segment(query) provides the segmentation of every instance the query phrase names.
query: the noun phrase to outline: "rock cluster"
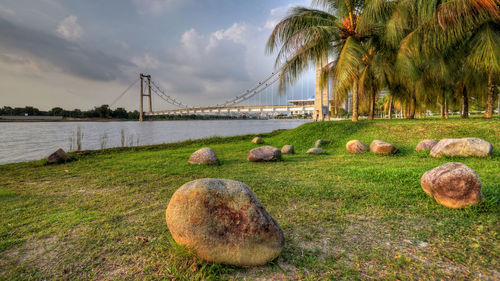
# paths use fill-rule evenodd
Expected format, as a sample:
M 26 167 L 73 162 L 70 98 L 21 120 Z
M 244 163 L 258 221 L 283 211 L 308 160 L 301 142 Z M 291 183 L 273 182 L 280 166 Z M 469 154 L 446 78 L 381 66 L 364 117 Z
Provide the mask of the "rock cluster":
M 368 150 L 368 146 L 362 142 L 358 140 L 351 140 L 346 144 L 346 148 L 349 153 L 355 154 L 359 154 L 366 153 Z
M 418 144 L 416 147 L 416 151 L 430 150 L 439 142 L 437 142 L 434 140 L 430 139 L 426 139 L 418 143 Z
M 479 138 L 464 138 L 460 139 L 444 139 L 440 141 L 433 147 L 430 153 L 431 157 L 452 156 L 466 156 L 487 157 L 491 155 L 493 147 L 492 147 L 491 143 Z
M 248 186 L 243 183 L 231 180 L 219 179 L 201 179 L 184 184 L 173 195 L 166 210 L 166 221 L 173 238 L 176 242 L 189 248 L 206 261 L 241 266 L 249 266 L 262 265 L 276 258 L 282 250 L 284 245 L 284 235 L 277 222 L 271 217 L 258 200 Z
M 482 200 L 481 183 L 479 177 L 474 170 L 464 164 L 455 162 L 451 162 L 438 167 L 425 173 L 421 179 L 421 185 L 424 191 L 431 196 L 438 202 L 443 205 L 450 208 L 458 208 L 478 203 Z
M 391 144 L 380 140 L 374 140 L 370 145 L 370 151 L 377 154 L 393 154 L 398 152 L 399 150 L 398 148 Z
M 264 142 L 262 138 L 260 137 L 255 137 L 254 139 L 253 137 L 252 143 L 257 144 L 263 144 Z
M 66 162 L 68 160 L 68 156 L 64 150 L 62 149 L 58 149 L 58 150 L 47 157 L 46 160 L 48 164 L 58 164 Z
M 284 145 L 281 150 L 281 153 L 284 154 L 295 154 L 294 147 L 293 145 Z
M 200 149 L 193 153 L 190 157 L 188 161 L 191 164 L 205 164 L 212 165 L 220 163 L 216 154 L 211 148 L 206 147 L 201 149 Z
M 281 151 L 278 149 L 274 147 L 270 146 L 263 146 L 251 150 L 249 153 L 248 157 L 248 161 L 253 162 L 264 162 L 281 160 Z

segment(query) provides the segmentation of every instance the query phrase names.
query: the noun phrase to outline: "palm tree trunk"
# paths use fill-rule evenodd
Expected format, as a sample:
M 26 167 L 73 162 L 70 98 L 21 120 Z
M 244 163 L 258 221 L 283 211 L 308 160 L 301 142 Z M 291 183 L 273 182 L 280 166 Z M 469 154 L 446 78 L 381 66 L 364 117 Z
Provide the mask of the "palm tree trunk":
M 494 75 L 490 72 L 488 76 L 488 80 L 487 97 L 485 112 L 484 118 L 491 119 L 493 116 L 493 110 L 495 86 L 495 82 L 493 76 Z
M 370 96 L 370 101 L 369 116 L 369 120 L 373 120 L 374 118 L 375 101 L 375 98 L 374 93 L 371 93 Z
M 449 114 L 448 103 L 447 99 L 445 98 L 444 102 L 445 106 L 445 119 L 448 119 L 449 118 Z
M 392 100 L 392 95 L 390 95 L 389 98 L 388 116 L 388 119 L 391 120 L 392 118 L 392 109 L 393 105 Z
M 358 80 L 357 78 L 354 82 L 352 96 L 352 120 L 353 122 L 357 122 L 358 120 L 358 109 L 359 105 L 358 94 Z
M 465 119 L 469 117 L 469 106 L 468 95 L 466 86 L 463 86 L 462 93 L 462 100 L 463 106 L 462 115 L 461 117 Z
M 409 112 L 408 119 L 415 119 L 416 107 L 416 96 L 415 89 L 414 89 L 411 96 L 410 107 Z
M 441 119 L 445 119 L 445 93 L 443 90 L 442 93 L 441 108 L 440 108 L 441 110 Z

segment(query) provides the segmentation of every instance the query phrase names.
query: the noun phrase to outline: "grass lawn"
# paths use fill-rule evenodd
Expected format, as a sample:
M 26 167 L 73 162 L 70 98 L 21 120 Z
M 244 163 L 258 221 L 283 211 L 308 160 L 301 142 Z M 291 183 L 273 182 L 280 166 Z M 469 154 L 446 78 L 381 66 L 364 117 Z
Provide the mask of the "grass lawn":
M 253 136 L 217 138 L 166 145 L 73 154 L 76 160 L 62 165 L 46 165 L 41 161 L 0 166 L 0 280 L 81 279 L 109 280 L 122 279 L 179 279 L 183 280 L 204 279 L 296 279 L 307 280 L 328 279 L 451 280 L 480 279 L 500 280 L 500 124 L 499 120 L 455 120 L 438 120 L 346 121 L 305 124 L 297 129 L 262 135 L 266 143 L 280 148 L 285 144 L 295 144 L 297 155 L 284 156 L 284 161 L 269 163 L 249 163 L 246 159 L 249 150 L 258 146 L 250 142 Z M 263 205 L 282 227 L 286 238 L 286 245 L 281 255 L 268 265 L 254 268 L 242 268 L 204 263 L 173 242 L 165 222 L 165 208 L 176 189 L 186 182 L 205 177 L 234 179 L 249 185 Z M 479 205 L 457 210 L 447 209 L 426 195 L 420 187 L 420 179 L 425 171 L 451 161 L 463 162 L 476 171 L 481 178 L 485 200 Z M 427 138 L 440 139 L 451 137 L 481 137 L 494 145 L 493 156 L 488 158 L 451 158 L 435 159 L 414 149 L 419 141 Z M 391 157 L 371 154 L 351 155 L 346 152 L 345 143 L 352 139 L 358 139 L 368 144 L 375 138 L 390 142 L 401 148 L 400 153 Z M 221 160 L 221 166 L 191 166 L 186 162 L 190 154 L 205 145 L 213 148 Z M 305 151 L 319 138 L 332 140 L 325 148 L 329 155 L 306 155 Z

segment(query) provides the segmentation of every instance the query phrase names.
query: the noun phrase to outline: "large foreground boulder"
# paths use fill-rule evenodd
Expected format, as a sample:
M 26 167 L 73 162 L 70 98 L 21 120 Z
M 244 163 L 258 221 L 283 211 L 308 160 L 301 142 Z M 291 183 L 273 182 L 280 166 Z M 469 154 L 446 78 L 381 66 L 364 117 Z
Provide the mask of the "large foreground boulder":
M 374 140 L 370 145 L 370 151 L 377 154 L 393 154 L 398 152 L 399 150 L 398 148 L 391 144 L 380 140 Z
M 362 142 L 358 140 L 351 140 L 346 144 L 346 148 L 349 153 L 355 154 L 359 154 L 366 153 L 368 150 L 368 146 Z
M 257 144 L 262 144 L 264 143 L 263 139 L 259 137 L 255 137 L 254 139 L 253 137 L 252 143 Z
M 460 139 L 445 139 L 441 140 L 438 144 L 433 147 L 430 153 L 431 157 L 452 156 L 466 156 L 487 157 L 491 155 L 493 148 L 491 143 L 479 138 L 464 138 Z
M 63 163 L 67 161 L 69 157 L 63 149 L 58 149 L 58 150 L 47 157 L 46 160 L 48 164 L 58 164 Z
M 294 146 L 292 145 L 284 145 L 281 150 L 281 153 L 284 154 L 295 154 L 294 150 Z
M 324 154 L 326 153 L 323 149 L 319 148 L 312 148 L 310 149 L 305 153 L 310 154 Z
M 270 216 L 246 184 L 232 180 L 218 179 L 201 179 L 186 183 L 175 192 L 170 201 L 166 211 L 166 222 L 174 240 L 178 243 L 191 249 L 200 257 L 211 262 L 242 266 L 249 266 L 262 265 L 276 258 L 282 250 L 284 245 L 284 238 L 283 233 L 276 221 Z
M 329 140 L 324 140 L 320 139 L 316 141 L 315 144 L 315 148 L 319 148 L 329 143 Z
M 218 164 L 219 162 L 218 158 L 215 152 L 210 148 L 206 147 L 198 150 L 191 155 L 188 161 L 191 164 L 204 164 L 211 165 Z
M 431 150 L 438 142 L 434 140 L 430 139 L 426 139 L 418 143 L 418 144 L 416 147 L 416 151 Z
M 435 198 L 436 201 L 445 206 L 451 208 L 458 208 L 481 202 L 483 197 L 481 191 L 481 182 L 476 172 L 464 164 L 455 162 L 451 162 L 438 167 L 425 173 L 421 179 L 421 186 L 426 193 Z
M 281 151 L 278 149 L 274 147 L 270 146 L 264 146 L 253 149 L 249 152 L 248 159 L 251 162 L 261 162 L 274 161 L 281 160 Z

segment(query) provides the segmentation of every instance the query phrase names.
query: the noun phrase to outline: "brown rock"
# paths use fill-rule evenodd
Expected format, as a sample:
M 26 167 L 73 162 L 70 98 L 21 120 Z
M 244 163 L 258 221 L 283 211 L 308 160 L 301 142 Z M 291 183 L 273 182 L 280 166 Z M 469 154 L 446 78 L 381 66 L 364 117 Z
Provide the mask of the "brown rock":
M 294 146 L 292 145 L 284 145 L 281 150 L 281 153 L 284 154 L 295 154 L 294 150 Z
M 248 160 L 252 162 L 263 162 L 281 160 L 281 151 L 278 149 L 274 147 L 270 146 L 263 146 L 251 150 L 248 156 Z
M 175 192 L 168 205 L 166 212 L 166 222 L 174 240 L 178 243 L 191 249 L 200 257 L 210 262 L 221 263 L 242 266 L 249 266 L 262 265 L 276 258 L 282 250 L 284 245 L 284 238 L 283 233 L 278 224 L 263 207 L 248 186 L 243 183 L 231 180 L 217 179 L 201 179 L 186 183 Z
M 434 197 L 436 201 L 445 206 L 451 208 L 458 208 L 473 204 L 479 203 L 483 197 L 481 191 L 481 182 L 476 172 L 467 166 L 461 163 L 451 162 L 426 172 L 421 179 L 421 186 L 426 193 Z
M 316 141 L 315 144 L 315 148 L 320 148 L 320 147 L 325 145 L 329 143 L 329 140 L 324 140 L 320 139 Z
M 349 153 L 357 154 L 366 153 L 368 150 L 368 146 L 362 142 L 358 140 L 351 140 L 346 144 L 346 148 Z
M 434 146 L 429 154 L 433 157 L 450 156 L 466 156 L 487 157 L 491 155 L 493 149 L 492 144 L 482 139 L 476 138 L 463 138 L 461 139 L 444 139 Z
M 48 164 L 57 164 L 65 162 L 68 160 L 68 156 L 64 150 L 62 149 L 58 149 L 58 150 L 50 155 L 46 158 Z
M 191 164 L 206 164 L 210 165 L 214 164 L 218 164 L 219 162 L 218 158 L 215 152 L 210 148 L 202 148 L 195 152 L 191 155 L 188 161 Z
M 255 137 L 252 141 L 252 143 L 257 144 L 262 144 L 264 143 L 263 139 L 259 137 Z
M 391 144 L 380 140 L 374 140 L 370 145 L 370 151 L 377 154 L 393 154 L 398 152 L 399 150 L 398 148 Z
M 310 149 L 305 153 L 310 154 L 324 154 L 326 153 L 323 149 L 319 148 L 312 148 Z
M 434 140 L 430 139 L 426 139 L 418 143 L 418 145 L 416 147 L 416 151 L 429 150 L 430 150 L 439 142 L 437 142 Z

